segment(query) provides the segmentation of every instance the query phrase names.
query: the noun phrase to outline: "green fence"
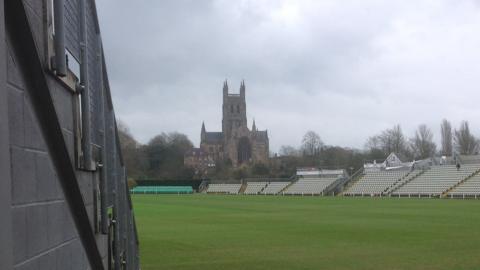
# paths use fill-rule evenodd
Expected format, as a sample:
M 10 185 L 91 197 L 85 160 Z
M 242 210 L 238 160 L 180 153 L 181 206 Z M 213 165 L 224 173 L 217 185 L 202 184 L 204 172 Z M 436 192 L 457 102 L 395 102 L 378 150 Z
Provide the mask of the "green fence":
M 130 190 L 131 195 L 132 194 L 189 194 L 193 193 L 193 188 L 190 186 L 138 186 Z

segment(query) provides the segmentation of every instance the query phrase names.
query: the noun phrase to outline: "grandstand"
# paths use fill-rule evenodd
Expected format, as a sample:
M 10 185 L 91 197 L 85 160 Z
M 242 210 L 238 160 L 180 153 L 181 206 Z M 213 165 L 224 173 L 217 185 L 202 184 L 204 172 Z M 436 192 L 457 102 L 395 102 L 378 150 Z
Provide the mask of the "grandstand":
M 267 186 L 268 182 L 247 182 L 247 186 L 244 192 L 244 194 L 251 195 L 255 195 L 261 193 L 266 186 Z
M 393 192 L 412 180 L 424 173 L 428 169 L 423 169 L 419 170 L 415 170 L 411 172 L 410 172 L 398 181 L 388 188 L 386 192 L 383 193 L 386 195 L 390 195 L 391 197 L 392 192 Z
M 130 190 L 131 195 L 132 194 L 192 194 L 194 189 L 190 186 L 137 186 Z
M 458 170 L 454 165 L 432 166 L 431 168 L 400 187 L 391 194 L 394 196 L 439 196 L 446 192 L 450 189 L 468 178 L 478 172 L 480 168 L 480 164 L 475 164 L 471 165 L 464 165 Z
M 476 175 L 472 177 L 461 183 L 447 194 L 451 197 L 476 197 L 474 198 L 480 197 L 480 175 L 476 173 Z
M 346 177 L 341 170 L 300 171 L 304 175 L 297 175 L 298 181 L 284 181 L 273 179 L 247 179 L 242 181 L 232 180 L 208 184 L 208 181 L 203 181 L 201 186 L 199 180 L 195 182 L 201 193 L 213 194 L 278 195 L 327 195 L 339 193 L 344 196 L 382 196 L 405 197 L 437 197 L 460 198 L 480 198 L 480 164 L 474 163 L 475 159 L 470 158 L 473 164 L 463 164 L 458 171 L 455 165 L 434 165 L 416 166 L 414 171 L 411 167 L 403 167 L 392 169 L 371 170 L 359 172 L 359 178 L 353 177 L 354 180 Z M 159 186 L 153 185 L 154 181 L 147 182 L 130 190 L 131 194 L 192 194 L 197 188 L 189 184 L 173 185 L 169 182 Z
M 465 165 L 468 164 L 480 164 L 480 155 L 460 155 L 459 154 L 458 159 L 460 162 L 460 163 Z
M 323 195 L 325 189 L 335 182 L 339 177 L 305 177 L 301 178 L 286 189 L 282 194 L 289 195 Z
M 263 190 L 262 194 L 269 195 L 275 195 L 279 193 L 288 186 L 291 182 L 269 182 L 265 189 Z
M 206 190 L 206 193 L 211 194 L 238 194 L 255 195 L 259 194 L 266 195 L 274 195 L 278 194 L 286 188 L 286 187 L 292 183 L 289 181 L 270 181 L 272 182 L 264 181 L 250 181 L 244 184 L 246 185 L 238 184 L 231 184 L 221 183 L 209 184 Z M 241 188 L 244 187 L 245 189 Z
M 296 181 L 268 181 L 269 179 L 258 180 L 229 183 L 216 183 L 208 184 L 206 180 L 201 193 L 217 194 L 274 195 L 325 195 L 340 192 L 344 196 L 382 196 L 405 197 L 437 197 L 460 198 L 480 198 L 480 164 L 463 164 L 458 171 L 454 165 L 439 165 L 413 170 L 402 169 L 373 171 L 365 171 L 358 180 L 352 181 L 343 176 L 344 181 L 336 181 L 343 177 L 338 174 L 312 175 L 303 175 Z M 177 186 L 171 185 L 165 186 L 141 185 L 130 190 L 131 194 L 192 194 L 196 190 L 191 186 Z M 347 186 L 342 193 L 343 185 Z
M 348 189 L 344 193 L 344 195 L 349 196 L 355 196 L 362 195 L 375 196 L 382 195 L 388 192 L 388 190 L 395 186 L 397 183 L 401 183 L 404 178 L 409 174 L 408 171 L 402 170 L 398 170 L 396 171 L 388 171 L 368 172 L 365 174 Z
M 242 184 L 209 184 L 209 185 L 206 192 L 209 193 L 214 193 L 233 194 L 239 194 Z

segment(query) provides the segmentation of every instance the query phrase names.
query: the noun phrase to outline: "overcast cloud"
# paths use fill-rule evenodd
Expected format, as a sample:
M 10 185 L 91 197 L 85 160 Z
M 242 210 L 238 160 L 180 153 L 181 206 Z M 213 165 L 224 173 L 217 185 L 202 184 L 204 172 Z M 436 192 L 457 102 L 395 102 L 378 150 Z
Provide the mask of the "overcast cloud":
M 146 142 L 153 136 L 162 132 L 176 131 L 184 133 L 198 146 L 201 124 L 204 119 L 208 131 L 221 131 L 222 83 L 227 78 L 231 91 L 239 92 L 240 80 L 245 79 L 247 92 L 247 115 L 250 126 L 254 117 L 259 129 L 268 129 L 272 151 L 277 151 L 281 145 L 299 145 L 303 134 L 308 130 L 315 130 L 327 144 L 362 148 L 367 138 L 398 123 L 409 137 L 419 124 L 425 123 L 433 129 L 438 141 L 440 120 L 447 117 L 456 128 L 461 120 L 469 120 L 476 135 L 480 134 L 480 2 L 455 0 L 409 1 L 378 1 L 370 0 L 348 1 L 300 1 L 218 0 L 206 1 L 102 0 L 97 3 L 110 80 L 117 117 L 126 123 L 139 141 Z

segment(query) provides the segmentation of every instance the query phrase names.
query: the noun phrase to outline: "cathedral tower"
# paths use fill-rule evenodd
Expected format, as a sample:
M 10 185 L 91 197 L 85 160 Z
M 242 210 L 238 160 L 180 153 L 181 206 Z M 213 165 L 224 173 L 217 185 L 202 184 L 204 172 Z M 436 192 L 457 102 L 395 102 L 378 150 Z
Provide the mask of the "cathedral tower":
M 245 92 L 245 84 L 243 80 L 241 83 L 240 90 L 240 94 L 233 94 L 228 92 L 228 85 L 225 80 L 223 90 L 223 108 L 222 131 L 224 135 L 226 140 L 230 139 L 232 135 L 234 130 L 239 129 L 243 127 L 247 127 L 246 107 Z
M 217 162 L 228 161 L 235 167 L 245 164 L 259 163 L 260 162 L 266 164 L 269 160 L 269 142 L 267 130 L 259 130 L 254 120 L 251 131 L 247 126 L 246 107 L 246 100 L 245 95 L 246 89 L 244 81 L 241 82 L 239 94 L 229 93 L 228 84 L 226 80 L 223 85 L 222 128 L 222 132 L 217 132 L 207 131 L 204 122 L 202 125 L 200 135 L 200 148 L 194 148 L 186 154 L 184 161 L 186 165 L 193 167 L 203 172 L 215 167 Z

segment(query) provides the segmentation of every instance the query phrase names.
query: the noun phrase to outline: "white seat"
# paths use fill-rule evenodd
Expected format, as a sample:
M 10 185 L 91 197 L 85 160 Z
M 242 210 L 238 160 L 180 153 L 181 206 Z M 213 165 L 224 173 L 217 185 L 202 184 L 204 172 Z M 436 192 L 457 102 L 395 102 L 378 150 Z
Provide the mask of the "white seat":
M 246 190 L 245 188 L 244 194 L 248 194 L 250 195 L 254 194 L 258 194 L 262 192 L 265 187 L 266 187 L 268 182 L 248 182 L 247 185 Z
M 337 177 L 317 177 L 315 178 L 304 178 L 300 179 L 285 190 L 284 194 L 295 195 L 319 195 L 323 193 L 325 189 L 338 179 Z
M 383 171 L 377 172 L 367 173 L 360 179 L 351 186 L 348 190 L 343 193 L 346 195 L 362 195 L 366 194 L 371 195 L 379 195 L 385 192 L 391 187 L 408 175 L 409 171 Z
M 480 165 L 464 165 L 458 171 L 454 165 L 445 165 L 443 166 L 433 166 L 433 167 L 400 188 L 392 194 L 395 195 L 435 195 L 437 196 L 442 194 L 474 173 L 480 168 Z
M 207 189 L 207 193 L 219 193 L 234 194 L 238 194 L 242 185 L 240 184 L 209 184 L 208 188 Z
M 268 184 L 263 191 L 262 194 L 266 194 L 273 195 L 277 194 L 281 191 L 292 182 L 269 182 Z

